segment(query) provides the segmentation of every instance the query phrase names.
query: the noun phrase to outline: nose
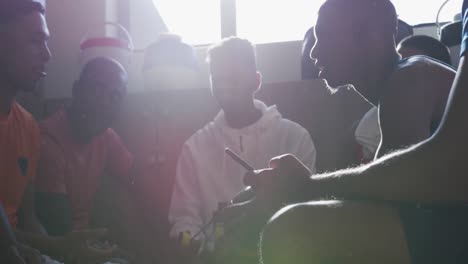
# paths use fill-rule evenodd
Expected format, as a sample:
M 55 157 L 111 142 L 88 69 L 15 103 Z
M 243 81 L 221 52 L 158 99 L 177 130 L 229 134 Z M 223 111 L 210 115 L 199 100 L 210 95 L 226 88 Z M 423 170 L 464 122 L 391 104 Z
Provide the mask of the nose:
M 318 56 L 319 52 L 319 43 L 316 39 L 315 43 L 310 52 L 310 58 L 315 61 L 315 63 L 317 62 L 319 55 Z
M 99 102 L 101 107 L 105 108 L 106 109 L 110 109 L 113 105 L 113 101 L 111 96 L 107 94 L 106 94 L 102 96 L 101 95 Z

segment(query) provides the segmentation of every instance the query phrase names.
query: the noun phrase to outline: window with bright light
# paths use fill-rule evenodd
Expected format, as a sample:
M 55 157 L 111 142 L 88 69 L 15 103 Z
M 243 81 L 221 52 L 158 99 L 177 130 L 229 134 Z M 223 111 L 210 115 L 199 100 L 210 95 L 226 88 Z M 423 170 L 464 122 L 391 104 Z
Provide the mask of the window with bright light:
M 319 8 L 325 0 L 237 0 L 237 35 L 248 39 L 255 43 L 262 43 L 301 40 L 308 29 L 315 24 Z M 162 18 L 170 31 L 182 36 L 184 41 L 193 45 L 208 44 L 218 41 L 221 37 L 220 0 L 152 0 Z M 392 0 L 397 10 L 399 18 L 412 25 L 435 22 L 438 10 L 445 0 Z M 440 22 L 448 22 L 453 20 L 455 14 L 460 12 L 462 0 L 451 0 L 443 9 L 439 17 Z
M 238 36 L 248 39 L 255 43 L 263 43 L 284 41 L 297 40 L 303 39 L 305 33 L 309 28 L 315 24 L 318 10 L 324 0 L 277 0 L 273 1 L 269 0 L 237 0 L 237 32 Z
M 284 41 L 301 40 L 308 29 L 315 24 L 318 11 L 321 5 L 325 0 L 237 0 L 237 32 L 240 37 L 244 37 L 255 43 L 263 43 Z M 426 23 L 435 23 L 438 10 L 446 0 L 392 0 L 397 10 L 399 18 L 412 25 L 416 25 Z M 462 0 L 451 0 L 444 8 L 440 15 L 439 22 L 445 22 L 452 21 L 455 15 L 461 11 Z
M 437 15 L 439 9 L 446 0 L 392 0 L 392 1 L 396 8 L 400 19 L 406 22 L 411 25 L 415 25 L 427 23 L 435 23 Z M 447 3 L 440 13 L 439 22 L 446 22 L 453 21 L 453 19 L 456 14 L 461 12 L 461 8 L 463 0 L 452 0 Z
M 170 32 L 180 35 L 185 42 L 193 45 L 208 44 L 218 41 L 221 37 L 220 0 L 153 0 L 153 2 Z

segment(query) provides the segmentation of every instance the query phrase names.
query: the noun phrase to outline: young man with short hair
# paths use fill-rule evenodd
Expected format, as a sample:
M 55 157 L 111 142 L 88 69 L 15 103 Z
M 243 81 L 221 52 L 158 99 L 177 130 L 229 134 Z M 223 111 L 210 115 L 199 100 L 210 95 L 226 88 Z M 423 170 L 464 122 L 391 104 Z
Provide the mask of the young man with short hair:
M 33 117 L 15 101 L 16 94 L 20 91 L 33 91 L 38 81 L 46 75 L 45 66 L 51 55 L 47 43 L 49 33 L 45 18 L 45 11 L 41 4 L 30 0 L 5 0 L 0 2 L 0 147 L 0 204 L 5 210 L 8 221 L 4 217 L 0 217 L 3 229 L 13 229 L 16 235 L 7 241 L 11 253 L 19 252 L 19 259 L 28 263 L 41 263 L 42 257 L 36 249 L 53 256 L 71 255 L 76 256 L 102 256 L 110 252 L 89 249 L 86 244 L 86 240 L 95 238 L 104 234 L 105 230 L 98 230 L 70 233 L 62 237 L 49 237 L 35 216 L 33 183 L 36 175 L 36 170 L 39 157 L 39 150 L 40 140 L 39 129 Z
M 308 132 L 298 124 L 283 118 L 274 105 L 269 107 L 262 102 L 255 99 L 255 92 L 261 87 L 261 75 L 257 69 L 256 58 L 254 48 L 250 42 L 244 39 L 232 37 L 223 40 L 210 49 L 208 59 L 210 68 L 212 93 L 221 109 L 214 120 L 198 131 L 187 140 L 184 145 L 178 161 L 176 178 L 170 210 L 169 218 L 172 225 L 171 236 L 176 238 L 182 233 L 188 232 L 193 236 L 201 230 L 204 225 L 208 224 L 219 204 L 228 203 L 244 188 L 242 177 L 246 170 L 225 153 L 225 148 L 229 148 L 244 159 L 255 168 L 260 168 L 267 165 L 270 158 L 282 152 L 294 153 L 311 171 L 315 171 L 315 163 L 316 153 L 314 145 Z M 197 235 L 194 240 L 210 240 L 212 229 L 208 230 Z

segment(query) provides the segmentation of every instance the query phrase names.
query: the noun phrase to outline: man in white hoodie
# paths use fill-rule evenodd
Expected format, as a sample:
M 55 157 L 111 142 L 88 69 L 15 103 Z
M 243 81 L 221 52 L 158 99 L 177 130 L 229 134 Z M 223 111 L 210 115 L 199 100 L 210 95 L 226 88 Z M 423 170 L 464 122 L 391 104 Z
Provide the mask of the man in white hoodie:
M 254 95 L 261 85 L 261 74 L 257 71 L 255 51 L 253 46 L 248 40 L 232 37 L 223 40 L 209 50 L 208 60 L 210 68 L 212 93 L 222 110 L 218 114 L 215 119 L 193 135 L 185 142 L 178 161 L 176 178 L 169 215 L 169 219 L 172 226 L 171 237 L 176 238 L 183 233 L 197 236 L 193 239 L 210 241 L 213 236 L 210 226 L 206 232 L 197 234 L 203 226 L 210 222 L 214 212 L 218 209 L 218 204 L 230 202 L 235 195 L 245 188 L 243 179 L 246 169 L 241 166 L 225 154 L 225 148 L 229 148 L 255 168 L 262 168 L 268 165 L 269 160 L 273 157 L 283 153 L 292 153 L 300 159 L 311 171 L 315 171 L 316 150 L 308 132 L 298 124 L 283 118 L 275 106 L 268 107 L 262 102 L 255 99 Z

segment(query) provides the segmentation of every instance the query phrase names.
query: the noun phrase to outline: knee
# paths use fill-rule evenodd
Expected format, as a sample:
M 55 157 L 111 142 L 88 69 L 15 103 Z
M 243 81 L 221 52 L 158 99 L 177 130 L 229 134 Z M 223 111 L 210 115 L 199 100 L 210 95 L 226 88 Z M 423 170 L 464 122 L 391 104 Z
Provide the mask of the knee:
M 321 201 L 292 205 L 280 210 L 269 222 L 262 233 L 259 246 L 261 258 L 264 264 L 287 263 L 320 263 L 324 262 L 339 263 L 409 263 L 409 257 L 403 231 L 401 227 L 399 217 L 396 211 L 391 208 L 369 203 L 330 201 Z

